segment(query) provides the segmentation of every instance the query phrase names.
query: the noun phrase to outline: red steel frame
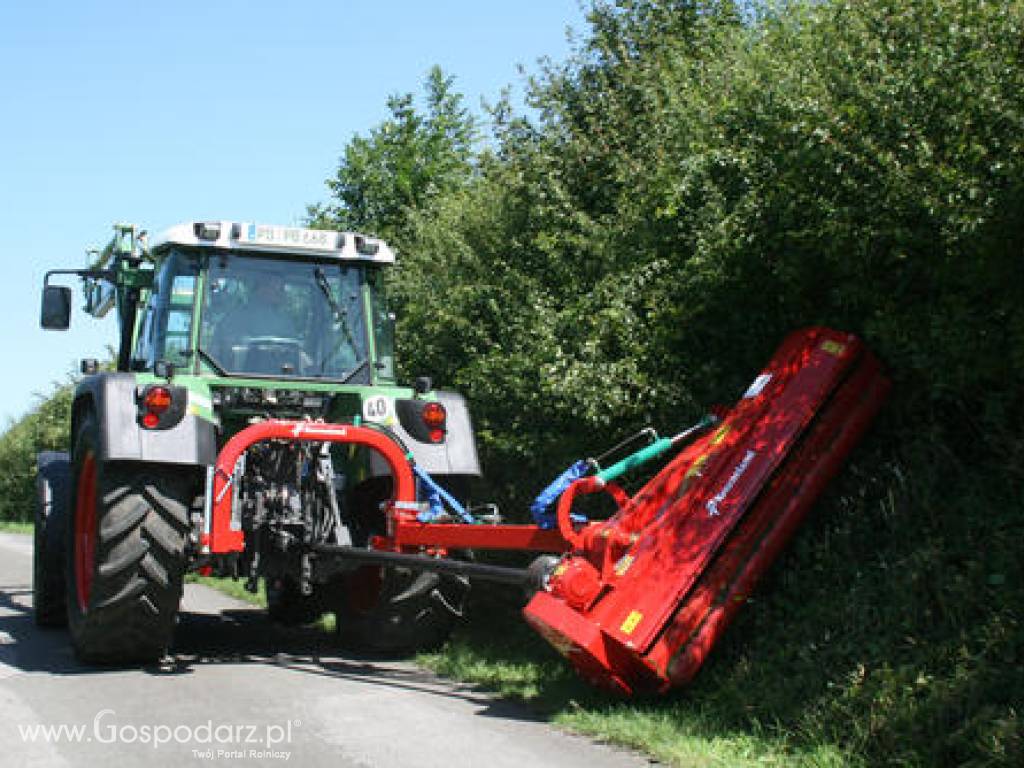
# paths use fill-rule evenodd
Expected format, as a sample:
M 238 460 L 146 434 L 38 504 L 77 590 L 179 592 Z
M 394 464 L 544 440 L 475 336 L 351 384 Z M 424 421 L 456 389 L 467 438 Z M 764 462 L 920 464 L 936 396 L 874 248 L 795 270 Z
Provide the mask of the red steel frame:
M 333 442 L 362 445 L 378 452 L 388 464 L 394 480 L 393 506 L 410 505 L 415 503 L 415 482 L 409 462 L 400 446 L 381 431 L 365 427 L 304 421 L 266 420 L 249 426 L 235 434 L 222 448 L 215 465 L 212 489 L 213 502 L 208 538 L 201 542 L 213 554 L 240 552 L 244 549 L 244 533 L 239 526 L 232 525 L 232 485 L 236 464 L 246 449 L 258 442 L 277 439 L 292 441 Z
M 380 453 L 390 468 L 395 488 L 389 515 L 390 536 L 375 538 L 375 547 L 390 550 L 449 549 L 506 549 L 563 552 L 569 547 L 557 530 L 543 530 L 533 525 L 477 525 L 420 523 L 416 517 L 415 481 L 409 459 L 401 447 L 384 432 L 373 428 L 350 425 L 288 420 L 266 420 L 249 426 L 235 434 L 223 447 L 216 461 L 212 491 L 213 503 L 208 535 L 204 535 L 201 544 L 211 555 L 244 551 L 244 534 L 240 527 L 232 525 L 232 480 L 237 462 L 246 449 L 259 442 L 270 440 L 333 442 L 360 445 Z

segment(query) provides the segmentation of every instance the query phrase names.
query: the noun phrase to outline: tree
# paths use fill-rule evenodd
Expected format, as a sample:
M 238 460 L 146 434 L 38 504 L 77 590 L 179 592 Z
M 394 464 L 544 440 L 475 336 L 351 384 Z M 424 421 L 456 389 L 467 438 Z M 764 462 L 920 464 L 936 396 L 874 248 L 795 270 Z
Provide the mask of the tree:
M 347 144 L 335 175 L 326 181 L 332 200 L 308 208 L 311 225 L 360 230 L 400 243 L 407 232 L 410 213 L 423 207 L 440 195 L 463 185 L 473 174 L 477 128 L 476 121 L 463 104 L 463 96 L 453 89 L 454 80 L 435 65 L 425 78 L 424 111 L 418 110 L 412 93 L 391 96 L 387 103 L 390 116 L 364 136 L 356 136 Z

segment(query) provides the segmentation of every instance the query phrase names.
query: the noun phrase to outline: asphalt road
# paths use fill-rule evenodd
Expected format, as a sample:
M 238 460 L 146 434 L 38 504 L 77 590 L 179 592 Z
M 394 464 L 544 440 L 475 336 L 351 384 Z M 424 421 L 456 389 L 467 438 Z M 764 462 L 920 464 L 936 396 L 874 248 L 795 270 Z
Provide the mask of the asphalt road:
M 647 760 L 556 730 L 522 707 L 436 677 L 408 663 L 376 662 L 342 655 L 316 632 L 273 627 L 260 611 L 201 586 L 188 585 L 173 655 L 163 664 L 141 669 L 95 669 L 78 664 L 71 652 L 65 631 L 36 629 L 31 614 L 31 537 L 0 533 L 0 766 L 189 766 L 194 765 L 376 767 L 436 766 L 625 768 L 648 765 Z

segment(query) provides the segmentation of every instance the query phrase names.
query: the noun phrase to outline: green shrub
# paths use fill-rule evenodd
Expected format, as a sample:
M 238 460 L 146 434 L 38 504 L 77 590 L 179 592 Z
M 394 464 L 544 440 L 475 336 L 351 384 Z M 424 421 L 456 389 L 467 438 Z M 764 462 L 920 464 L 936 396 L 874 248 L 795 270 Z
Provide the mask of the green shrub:
M 36 456 L 40 451 L 53 450 L 68 450 L 70 412 L 73 384 L 54 385 L 48 396 L 39 395 L 37 405 L 29 413 L 10 425 L 0 438 L 0 521 L 32 521 L 35 495 L 35 478 Z

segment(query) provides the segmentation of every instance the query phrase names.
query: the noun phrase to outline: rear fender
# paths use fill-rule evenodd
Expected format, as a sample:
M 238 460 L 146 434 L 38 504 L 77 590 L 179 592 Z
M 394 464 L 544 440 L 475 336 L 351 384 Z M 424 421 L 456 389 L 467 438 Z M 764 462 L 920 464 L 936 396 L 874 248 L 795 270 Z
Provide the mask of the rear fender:
M 479 477 L 481 472 L 472 423 L 465 399 L 458 393 L 447 391 L 436 391 L 437 400 L 444 405 L 447 414 L 446 433 L 444 443 L 434 444 L 420 440 L 403 426 L 400 419 L 396 419 L 387 426 L 402 442 L 412 455 L 416 464 L 430 474 L 441 476 L 454 475 Z M 370 477 L 376 477 L 390 474 L 389 468 L 380 456 L 373 453 L 370 457 Z
M 125 460 L 190 465 L 212 465 L 217 457 L 215 428 L 213 424 L 186 410 L 181 422 L 170 428 L 149 431 L 138 424 L 138 382 L 135 374 L 122 372 L 105 372 L 83 378 L 76 388 L 72 417 L 72 437 L 84 413 L 91 409 L 96 415 L 99 431 L 99 459 L 107 461 Z

